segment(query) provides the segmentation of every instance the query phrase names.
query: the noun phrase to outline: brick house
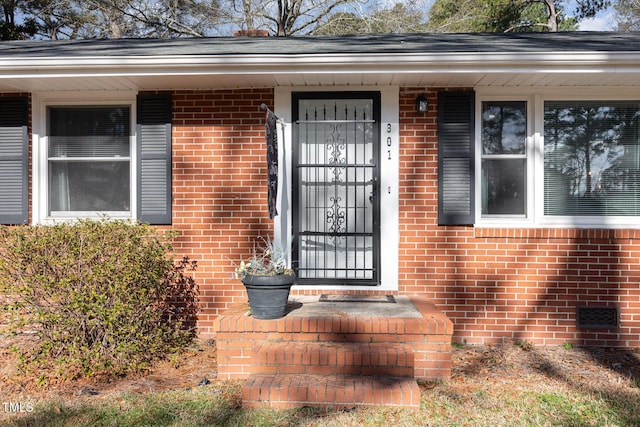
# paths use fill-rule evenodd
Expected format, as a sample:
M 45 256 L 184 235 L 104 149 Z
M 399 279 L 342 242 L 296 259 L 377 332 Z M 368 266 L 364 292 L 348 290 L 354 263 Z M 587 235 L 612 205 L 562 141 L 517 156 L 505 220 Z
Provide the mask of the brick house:
M 312 38 L 231 38 L 148 40 L 22 41 L 0 43 L 0 145 L 0 220 L 5 224 L 46 223 L 57 220 L 103 214 L 138 220 L 180 230 L 176 251 L 197 260 L 201 307 L 198 325 L 201 336 L 211 335 L 214 318 L 234 303 L 247 301 L 243 286 L 232 276 L 233 262 L 248 257 L 257 236 L 271 237 L 289 248 L 300 279 L 293 293 L 419 294 L 436 304 L 454 323 L 454 341 L 483 344 L 516 338 L 538 343 L 640 347 L 640 37 L 636 34 L 599 33 L 517 34 L 431 34 Z M 263 103 L 279 117 L 280 171 L 277 217 L 268 219 Z

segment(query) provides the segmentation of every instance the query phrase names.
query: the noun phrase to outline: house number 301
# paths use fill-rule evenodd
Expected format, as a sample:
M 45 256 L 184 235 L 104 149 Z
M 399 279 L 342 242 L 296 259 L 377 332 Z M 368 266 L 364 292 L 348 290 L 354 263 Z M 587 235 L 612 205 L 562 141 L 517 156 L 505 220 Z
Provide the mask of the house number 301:
M 390 148 L 392 145 L 392 140 L 391 136 L 388 136 L 386 142 L 387 147 Z M 386 127 L 387 133 L 387 134 L 391 134 L 392 130 L 392 126 L 389 122 Z M 387 150 L 388 154 L 388 160 L 392 160 L 391 149 Z M 391 188 L 390 185 L 387 189 L 388 194 L 391 194 Z
M 386 141 L 387 147 L 391 147 L 392 145 L 392 140 L 391 136 L 388 136 Z M 389 122 L 386 127 L 387 133 L 390 134 L 392 130 L 392 126 Z M 388 150 L 388 160 L 391 160 L 391 150 Z

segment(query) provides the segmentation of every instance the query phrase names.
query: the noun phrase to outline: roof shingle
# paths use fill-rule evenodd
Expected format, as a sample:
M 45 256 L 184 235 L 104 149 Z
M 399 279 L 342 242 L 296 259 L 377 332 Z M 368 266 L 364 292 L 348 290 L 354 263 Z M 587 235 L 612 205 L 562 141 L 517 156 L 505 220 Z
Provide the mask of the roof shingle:
M 51 41 L 43 40 L 9 41 L 0 43 L 0 57 L 36 58 L 51 57 L 89 57 L 101 56 L 114 57 L 200 55 L 211 55 L 215 56 L 277 54 L 281 55 L 312 54 L 334 54 L 449 53 L 475 52 L 483 53 L 602 52 L 640 52 L 640 33 L 588 32 L 561 32 L 557 33 L 467 33 L 366 35 L 319 37 L 203 38 L 147 39 L 96 39 Z

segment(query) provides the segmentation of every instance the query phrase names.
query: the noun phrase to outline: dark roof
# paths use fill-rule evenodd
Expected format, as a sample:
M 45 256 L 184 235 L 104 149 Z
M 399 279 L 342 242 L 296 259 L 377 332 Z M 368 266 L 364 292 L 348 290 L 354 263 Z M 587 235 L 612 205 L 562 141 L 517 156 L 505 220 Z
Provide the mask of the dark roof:
M 233 55 L 279 54 L 284 55 L 304 54 L 361 53 L 365 54 L 475 52 L 496 53 L 519 52 L 525 53 L 552 52 L 640 52 L 640 33 L 588 32 L 561 32 L 557 33 L 537 33 L 403 34 L 317 37 L 273 37 L 251 38 L 244 37 L 149 39 L 101 39 L 46 41 L 36 40 L 0 42 L 0 57 L 83 57 L 106 56 L 163 56 L 186 55 Z

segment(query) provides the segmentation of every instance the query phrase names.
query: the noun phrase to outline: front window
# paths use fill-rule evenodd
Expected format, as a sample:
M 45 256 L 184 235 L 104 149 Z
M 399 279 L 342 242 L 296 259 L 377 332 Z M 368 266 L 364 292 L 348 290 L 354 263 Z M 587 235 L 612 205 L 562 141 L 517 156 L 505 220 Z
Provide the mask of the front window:
M 507 223 L 527 226 L 640 227 L 640 116 L 640 100 L 625 99 L 620 93 L 620 99 L 600 98 L 584 99 L 578 91 L 565 90 L 566 99 L 559 99 L 558 93 L 523 93 L 516 95 L 506 90 L 501 94 L 494 91 L 478 98 L 476 149 L 476 208 L 480 212 L 478 225 L 497 226 Z
M 131 122 L 130 105 L 111 105 L 107 106 L 53 106 L 48 108 L 48 216 L 68 216 L 89 215 L 93 213 L 118 214 L 130 215 L 131 207 Z
M 481 170 L 481 191 L 482 215 L 486 217 L 492 215 L 513 215 L 522 216 L 526 215 L 527 159 L 526 155 L 527 127 L 527 114 L 526 101 L 492 101 L 482 103 L 481 144 L 482 151 Z
M 547 101 L 544 105 L 544 214 L 549 216 L 640 216 L 640 101 Z

